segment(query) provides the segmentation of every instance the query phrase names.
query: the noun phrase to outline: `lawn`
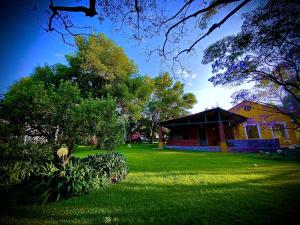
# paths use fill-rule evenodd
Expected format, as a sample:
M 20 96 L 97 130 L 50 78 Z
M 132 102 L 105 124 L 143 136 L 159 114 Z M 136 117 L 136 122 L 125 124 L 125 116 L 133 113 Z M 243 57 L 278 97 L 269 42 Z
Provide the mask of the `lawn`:
M 117 149 L 126 155 L 130 171 L 128 177 L 122 182 L 111 187 L 82 196 L 73 198 L 59 202 L 45 205 L 11 207 L 1 211 L 0 224 L 165 224 L 252 224 L 292 224 L 293 217 L 299 219 L 300 189 L 300 164 L 296 162 L 257 159 L 253 154 L 207 153 L 157 150 L 155 145 L 137 144 L 129 148 L 125 145 Z M 81 157 L 100 152 L 90 148 L 78 146 L 74 156 Z

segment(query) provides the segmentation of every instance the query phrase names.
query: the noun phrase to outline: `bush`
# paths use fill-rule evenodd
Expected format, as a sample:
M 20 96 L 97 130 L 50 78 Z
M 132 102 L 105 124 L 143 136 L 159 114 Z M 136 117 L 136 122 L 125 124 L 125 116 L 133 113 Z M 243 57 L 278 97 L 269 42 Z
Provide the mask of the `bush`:
M 126 176 L 128 172 L 124 156 L 116 152 L 111 152 L 106 154 L 100 155 L 89 156 L 83 159 L 75 158 L 70 158 L 69 163 L 65 165 L 61 164 L 57 165 L 54 164 L 51 150 L 48 145 L 31 145 L 15 144 L 14 146 L 6 144 L 1 146 L 0 183 L 0 196 L 12 196 L 14 201 L 21 203 L 30 203 L 37 202 L 42 203 L 56 201 L 89 192 L 122 180 Z
M 31 175 L 38 166 L 37 164 L 33 164 L 29 161 L 2 161 L 0 167 L 0 184 L 5 185 L 15 185 L 20 184 L 30 177 Z
M 119 153 L 115 152 L 107 153 L 108 154 L 89 156 L 83 159 L 71 158 L 68 164 L 55 167 L 54 164 L 50 163 L 40 166 L 33 174 L 30 179 L 31 184 L 33 184 L 33 190 L 35 195 L 39 197 L 38 201 L 41 202 L 57 201 L 61 199 L 67 198 L 90 192 L 109 185 L 113 183 L 121 181 L 127 174 L 128 170 L 126 164 L 125 157 Z
M 112 182 L 117 182 L 121 180 L 127 175 L 128 171 L 125 158 L 123 155 L 117 152 L 110 152 L 112 153 L 102 154 L 103 155 L 97 154 L 98 155 L 89 156 L 81 160 L 86 163 L 96 170 L 99 175 L 105 176 L 111 179 Z
M 23 182 L 30 177 L 35 170 L 41 165 L 53 161 L 53 157 L 51 149 L 49 145 L 45 144 L 41 145 L 29 144 L 25 145 L 19 142 L 0 144 L 0 184 L 5 185 L 15 185 L 19 184 Z
M 266 152 L 262 151 L 258 152 L 257 157 L 265 159 L 280 160 L 287 160 L 300 161 L 300 147 L 296 146 L 297 147 L 291 146 L 289 148 L 285 148 L 279 149 L 275 152 Z
M 17 142 L 10 142 L 12 143 L 1 144 L 0 147 L 0 160 L 1 162 L 6 161 L 30 161 L 34 163 L 40 163 L 49 162 L 53 161 L 54 158 L 49 144 L 25 144 Z
M 63 198 L 67 198 L 78 195 L 90 192 L 90 191 L 95 190 L 108 185 L 108 178 L 103 176 L 99 176 L 93 168 L 78 159 L 71 159 L 67 165 L 61 165 L 57 167 L 50 163 L 40 167 L 30 179 L 33 185 L 33 190 L 35 195 L 39 196 L 39 201 L 42 202 L 57 201 Z

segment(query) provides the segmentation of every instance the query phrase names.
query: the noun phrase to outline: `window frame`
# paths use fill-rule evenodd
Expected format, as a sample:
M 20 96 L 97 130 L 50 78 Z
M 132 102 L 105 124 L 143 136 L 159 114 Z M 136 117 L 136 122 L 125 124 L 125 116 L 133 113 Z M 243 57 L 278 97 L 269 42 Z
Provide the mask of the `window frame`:
M 286 122 L 275 122 L 271 127 L 272 136 L 273 138 L 277 138 L 279 139 L 280 137 L 276 137 L 274 130 L 273 126 L 274 128 L 274 124 L 275 125 L 278 124 L 284 125 L 283 126 L 284 137 L 281 138 L 283 138 L 288 139 L 289 137 L 289 135 L 287 127 Z
M 244 124 L 244 130 L 246 138 L 247 139 L 251 139 L 249 140 L 254 139 L 262 139 L 260 128 L 260 125 L 255 123 L 250 123 L 252 124 Z M 258 133 L 258 138 L 250 138 L 248 137 L 247 126 L 256 126 Z

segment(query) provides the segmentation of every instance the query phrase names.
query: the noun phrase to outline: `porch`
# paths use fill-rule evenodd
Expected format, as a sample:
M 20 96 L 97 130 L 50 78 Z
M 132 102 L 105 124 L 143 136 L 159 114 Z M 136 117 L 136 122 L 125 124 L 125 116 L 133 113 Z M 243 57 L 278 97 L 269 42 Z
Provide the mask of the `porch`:
M 200 151 L 228 151 L 227 140 L 234 140 L 234 130 L 237 125 L 247 120 L 247 118 L 230 112 L 217 107 L 213 109 L 208 110 L 195 114 L 171 120 L 161 122 L 160 125 L 159 135 L 160 137 L 160 146 L 164 141 L 168 142 L 165 148 L 170 149 L 195 150 Z M 168 140 L 163 140 L 163 127 L 169 129 Z

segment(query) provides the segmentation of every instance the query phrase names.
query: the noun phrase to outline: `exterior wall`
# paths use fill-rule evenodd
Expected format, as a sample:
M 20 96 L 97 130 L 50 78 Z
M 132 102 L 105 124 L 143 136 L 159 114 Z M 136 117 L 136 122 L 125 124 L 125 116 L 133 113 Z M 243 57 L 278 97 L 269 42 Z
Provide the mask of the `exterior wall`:
M 185 140 L 168 140 L 167 145 L 170 146 L 198 146 L 199 144 L 199 140 L 197 139 L 189 139 Z
M 247 122 L 239 125 L 235 127 L 234 131 L 236 140 L 248 139 L 247 136 L 245 126 L 247 124 L 257 124 L 259 129 L 261 139 L 271 139 L 276 138 L 272 130 L 271 131 L 271 126 L 275 123 L 282 123 L 285 127 L 290 129 L 284 129 L 287 135 L 287 139 L 283 137 L 279 138 L 280 145 L 299 144 L 300 142 L 296 135 L 296 131 L 289 128 L 294 128 L 294 125 L 290 122 L 290 118 L 288 116 L 278 113 L 270 107 L 260 104 L 252 102 L 245 101 L 228 110 L 246 117 L 251 118 Z M 244 106 L 251 106 L 250 110 L 245 110 Z

